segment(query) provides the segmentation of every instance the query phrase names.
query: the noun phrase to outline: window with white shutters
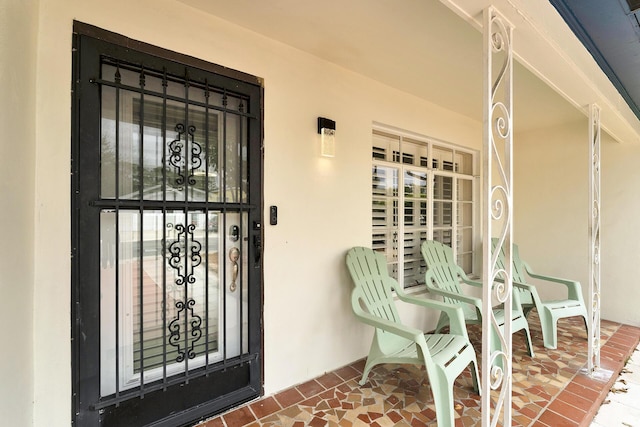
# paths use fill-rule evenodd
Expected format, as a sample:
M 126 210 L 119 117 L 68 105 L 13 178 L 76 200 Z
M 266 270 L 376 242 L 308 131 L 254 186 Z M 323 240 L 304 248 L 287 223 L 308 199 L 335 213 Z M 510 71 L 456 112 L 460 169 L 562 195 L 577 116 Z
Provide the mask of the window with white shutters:
M 424 280 L 425 264 L 421 257 L 420 246 L 427 239 L 437 240 L 452 247 L 459 265 L 469 274 L 473 273 L 474 222 L 475 202 L 474 163 L 478 152 L 427 138 L 375 128 L 372 137 L 372 247 L 386 256 L 390 272 L 405 288 L 423 284 Z

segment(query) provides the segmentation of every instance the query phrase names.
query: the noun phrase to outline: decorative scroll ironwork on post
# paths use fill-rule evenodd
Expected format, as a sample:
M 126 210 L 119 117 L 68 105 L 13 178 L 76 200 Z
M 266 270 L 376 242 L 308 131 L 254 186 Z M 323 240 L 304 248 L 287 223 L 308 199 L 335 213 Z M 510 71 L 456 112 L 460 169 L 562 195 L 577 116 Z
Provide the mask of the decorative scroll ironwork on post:
M 177 353 L 176 362 L 183 362 L 185 358 L 192 359 L 196 357 L 195 348 L 196 343 L 202 336 L 202 317 L 196 314 L 194 308 L 197 302 L 189 296 L 188 285 L 196 282 L 194 271 L 196 267 L 200 265 L 202 261 L 201 251 L 202 247 L 201 243 L 194 238 L 195 225 L 191 224 L 187 226 L 178 223 L 175 227 L 178 232 L 177 238 L 169 247 L 169 256 L 168 263 L 176 272 L 175 284 L 183 289 L 184 300 L 176 300 L 175 305 L 177 311 L 173 320 L 169 323 L 168 328 L 170 334 L 168 340 L 170 345 L 175 346 Z
M 589 286 L 591 298 L 590 311 L 588 362 L 588 369 L 591 374 L 600 366 L 600 299 L 601 293 L 600 270 L 600 261 L 601 257 L 600 244 L 600 132 L 600 108 L 595 104 L 590 104 L 589 109 L 589 142 L 591 162 L 590 167 L 590 199 L 591 207 L 589 216 L 590 258 L 590 280 Z
M 503 328 L 499 327 L 493 312 L 493 304 L 504 304 L 504 313 L 510 313 L 512 305 L 512 230 L 513 211 L 512 206 L 513 177 L 512 154 L 513 137 L 512 98 L 512 26 L 492 6 L 484 10 L 483 43 L 483 106 L 484 114 L 483 147 L 483 210 L 483 281 L 482 366 L 482 426 L 511 425 L 512 355 L 511 316 L 506 314 Z M 505 254 L 504 270 L 496 266 L 501 247 Z M 491 237 L 497 237 L 499 244 L 492 250 Z

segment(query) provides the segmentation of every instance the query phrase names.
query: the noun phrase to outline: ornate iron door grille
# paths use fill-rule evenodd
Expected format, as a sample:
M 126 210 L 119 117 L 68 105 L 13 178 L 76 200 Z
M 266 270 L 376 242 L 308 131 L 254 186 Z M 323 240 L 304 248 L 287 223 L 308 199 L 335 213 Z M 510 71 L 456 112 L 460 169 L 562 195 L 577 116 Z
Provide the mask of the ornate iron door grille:
M 81 425 L 177 425 L 187 423 L 258 396 L 261 390 L 261 154 L 262 88 L 258 79 L 218 67 L 140 43 L 75 22 L 74 55 L 74 133 L 72 153 L 73 219 L 73 307 L 74 423 Z

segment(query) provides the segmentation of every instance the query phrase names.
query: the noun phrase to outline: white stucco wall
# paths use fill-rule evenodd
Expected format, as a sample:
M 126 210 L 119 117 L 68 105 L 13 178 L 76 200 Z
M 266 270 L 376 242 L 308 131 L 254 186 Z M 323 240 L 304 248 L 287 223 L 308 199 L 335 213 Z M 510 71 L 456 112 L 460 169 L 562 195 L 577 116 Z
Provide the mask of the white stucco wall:
M 2 340 L 2 354 L 0 366 L 0 424 L 15 426 L 28 426 L 32 424 L 33 408 L 33 337 L 34 235 L 33 231 L 34 213 L 35 146 L 36 142 L 35 119 L 35 71 L 38 16 L 38 0 L 7 0 L 0 3 L 0 129 L 2 134 L 0 144 L 0 220 L 3 227 L 0 249 L 0 323 L 3 327 Z
M 640 167 L 640 145 L 617 144 L 610 142 L 602 144 L 602 230 L 601 234 L 602 260 L 602 308 L 603 318 L 640 327 L 640 310 L 637 305 L 640 300 L 640 287 L 636 279 L 640 262 Z
M 371 331 L 354 321 L 347 301 L 351 285 L 343 262 L 345 251 L 353 245 L 370 245 L 371 135 L 372 122 L 376 121 L 479 149 L 481 138 L 481 124 L 380 84 L 170 0 L 104 1 L 92 0 L 41 0 L 41 20 L 38 35 L 36 222 L 36 238 L 34 318 L 35 426 L 68 426 L 70 421 L 71 391 L 70 351 L 70 190 L 69 167 L 71 118 L 70 111 L 71 47 L 73 19 L 264 78 L 265 92 L 265 159 L 264 204 L 279 206 L 278 226 L 265 225 L 264 256 L 264 323 L 265 393 L 270 394 L 343 365 L 367 354 Z M 337 121 L 337 151 L 334 159 L 319 158 L 317 147 L 316 118 L 321 115 Z M 426 324 L 432 320 L 417 312 L 407 314 L 408 321 Z
M 588 122 L 585 116 L 584 121 L 517 135 L 515 139 L 514 196 L 515 211 L 514 224 L 515 241 L 519 243 L 522 257 L 528 261 L 536 272 L 580 280 L 586 302 L 589 297 L 589 256 L 590 244 L 588 236 L 589 204 L 589 155 Z M 602 297 L 601 318 L 638 326 L 640 322 L 640 313 L 635 303 L 640 297 L 640 288 L 635 284 L 636 267 L 640 261 L 640 171 L 637 166 L 640 156 L 640 147 L 634 144 L 615 144 L 603 131 L 602 136 L 601 202 L 602 210 L 601 238 L 602 254 L 601 275 Z M 542 297 L 551 299 L 563 295 L 547 287 L 539 288 Z
M 586 117 L 583 121 L 516 135 L 514 139 L 514 241 L 520 248 L 520 255 L 536 272 L 580 280 L 585 298 L 588 290 L 588 201 L 589 197 L 588 152 L 588 123 Z M 546 285 L 537 287 L 543 299 L 561 298 L 566 288 Z

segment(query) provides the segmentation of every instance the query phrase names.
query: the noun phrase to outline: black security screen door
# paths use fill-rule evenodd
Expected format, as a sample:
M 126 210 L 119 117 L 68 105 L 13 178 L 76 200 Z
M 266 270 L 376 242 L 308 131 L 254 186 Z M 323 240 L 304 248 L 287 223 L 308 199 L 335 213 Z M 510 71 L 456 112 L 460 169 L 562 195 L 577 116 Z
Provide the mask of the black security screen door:
M 258 79 L 76 23 L 74 64 L 73 217 L 73 310 L 74 420 L 80 426 L 183 425 L 260 395 L 261 385 L 261 88 Z

